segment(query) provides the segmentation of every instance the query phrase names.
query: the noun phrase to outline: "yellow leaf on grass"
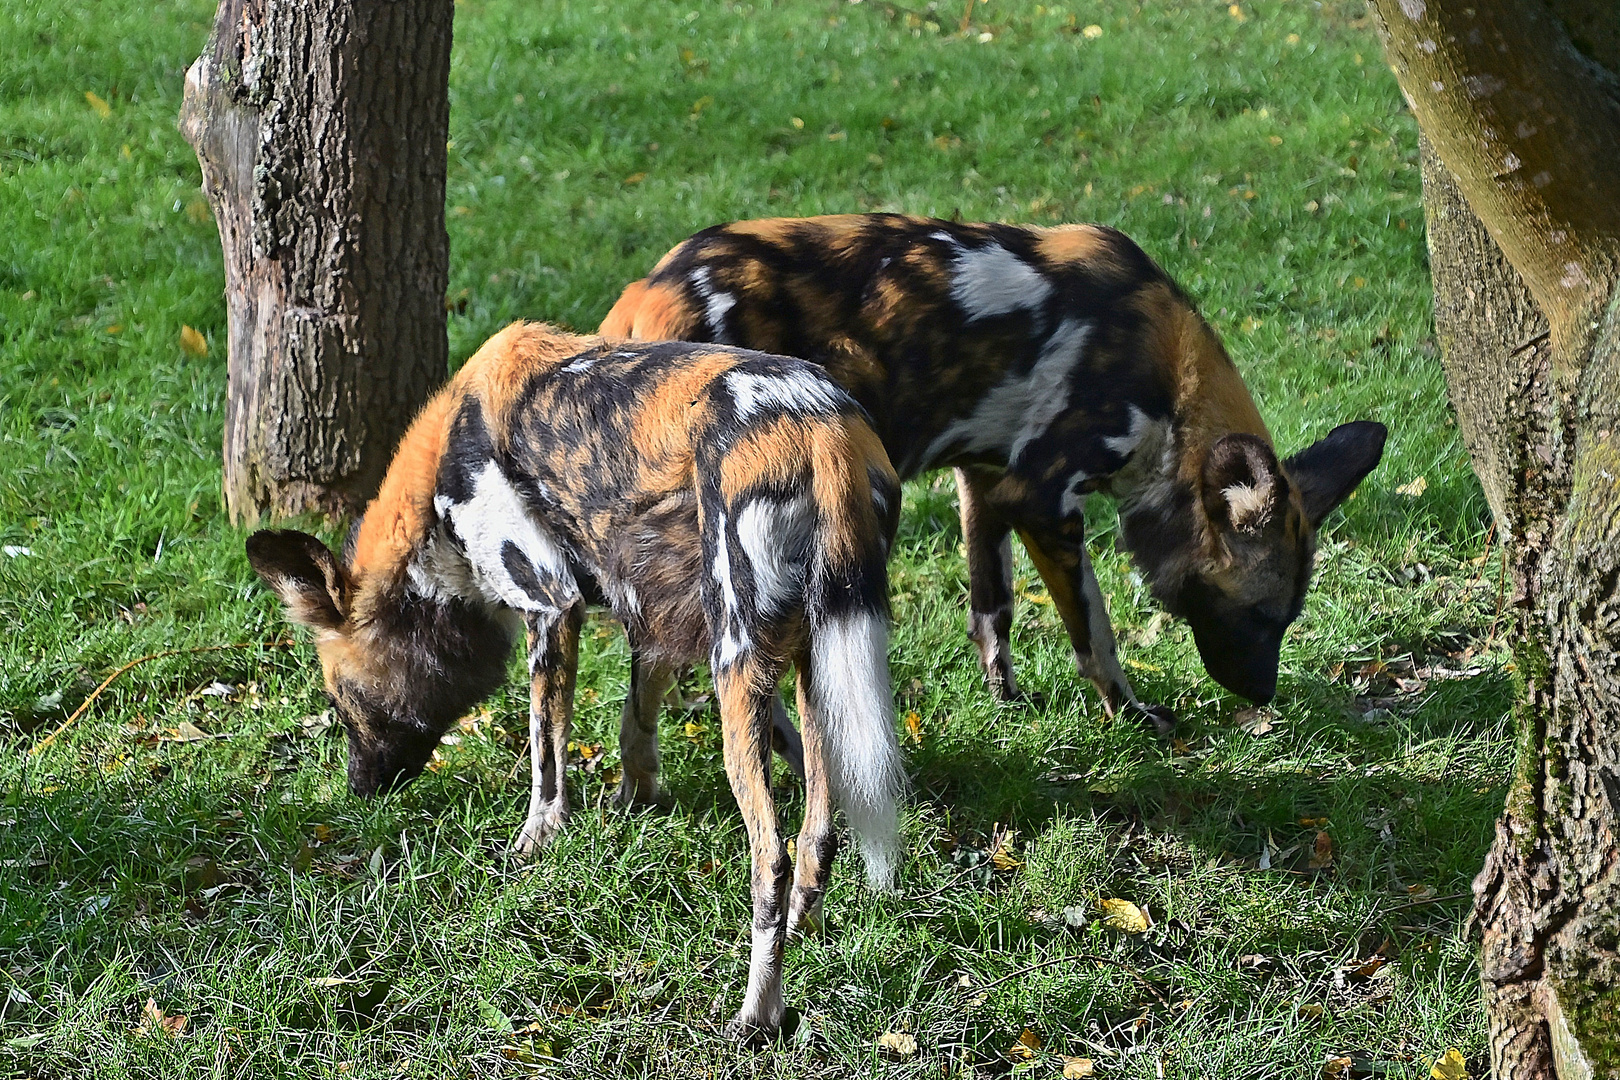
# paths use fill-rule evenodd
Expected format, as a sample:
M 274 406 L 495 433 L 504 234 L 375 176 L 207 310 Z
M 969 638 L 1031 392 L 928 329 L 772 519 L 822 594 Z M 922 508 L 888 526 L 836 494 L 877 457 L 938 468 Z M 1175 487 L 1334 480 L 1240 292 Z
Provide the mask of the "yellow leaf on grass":
M 909 711 L 905 717 L 905 723 L 911 742 L 919 744 L 922 740 L 922 727 L 920 715 L 914 711 Z
M 1042 1042 L 1039 1036 L 1031 1030 L 1025 1028 L 1015 1042 L 1009 1049 L 1009 1056 L 1015 1060 L 1032 1060 L 1042 1048 Z
M 85 99 L 99 117 L 105 119 L 111 116 L 111 106 L 107 101 L 92 91 L 85 91 Z
M 201 358 L 208 356 L 208 343 L 203 334 L 188 325 L 183 325 L 180 334 L 180 343 L 183 351 L 192 356 Z
M 1094 1076 L 1094 1063 L 1092 1058 L 1073 1056 L 1064 1056 L 1062 1075 L 1065 1080 L 1079 1080 Z
M 1081 31 L 1084 37 L 1090 39 L 1100 38 L 1103 33 L 1103 29 L 1100 25 L 1092 24 L 1087 26 Z
M 1456 1048 L 1450 1048 L 1432 1066 L 1430 1076 L 1432 1080 L 1469 1080 L 1469 1076 L 1464 1058 Z
M 1240 23 L 1246 21 L 1246 16 L 1241 7 L 1237 4 L 1231 4 L 1228 8 L 1228 15 Z
M 1144 933 L 1150 927 L 1147 917 L 1143 910 L 1130 901 L 1117 898 L 1109 898 L 1101 901 L 1100 906 L 1104 914 L 1102 920 L 1105 925 L 1132 934 Z
M 647 176 L 647 172 L 636 172 L 626 177 L 623 183 L 627 186 L 638 184 L 645 180 Z
M 1412 498 L 1420 497 L 1425 492 L 1428 485 L 1426 479 L 1420 475 L 1408 483 L 1397 488 L 1395 493 Z
M 917 1053 L 918 1045 L 915 1037 L 908 1033 L 891 1031 L 878 1036 L 875 1043 L 880 1052 L 896 1058 L 908 1058 L 913 1056 Z
M 183 1033 L 189 1018 L 185 1015 L 168 1015 L 156 1005 L 155 999 L 149 997 L 142 1011 L 142 1017 L 135 1030 L 136 1035 L 149 1036 L 158 1034 L 177 1036 Z
M 1308 862 L 1309 869 L 1324 869 L 1332 865 L 1334 856 L 1333 845 L 1331 838 L 1325 830 L 1319 830 L 1314 841 L 1312 854 Z

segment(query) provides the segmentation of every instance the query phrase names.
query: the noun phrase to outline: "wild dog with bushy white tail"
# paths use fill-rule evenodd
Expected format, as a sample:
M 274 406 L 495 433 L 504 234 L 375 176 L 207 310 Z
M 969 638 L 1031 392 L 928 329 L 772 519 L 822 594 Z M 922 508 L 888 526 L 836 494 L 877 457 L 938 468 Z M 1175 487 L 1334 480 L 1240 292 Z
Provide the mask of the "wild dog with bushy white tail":
M 1222 686 L 1260 703 L 1274 696 L 1282 634 L 1301 611 L 1312 566 L 1317 526 L 1381 459 L 1384 425 L 1363 421 L 1340 425 L 1317 443 L 1281 462 L 1243 380 L 1214 332 L 1168 275 L 1124 234 L 1095 224 L 1040 228 L 870 214 L 735 222 L 701 231 L 670 250 L 646 278 L 628 286 L 600 329 L 606 337 L 720 342 L 803 357 L 822 366 L 865 407 L 901 475 L 955 467 L 970 577 L 970 631 L 992 690 L 1004 699 L 1019 697 L 1009 643 L 1013 601 L 1008 534 L 1017 530 L 1065 625 L 1081 671 L 1098 685 L 1108 712 L 1127 706 L 1167 731 L 1175 719 L 1167 708 L 1140 705 L 1117 660 L 1114 635 L 1084 542 L 1083 504 L 1094 490 L 1113 494 L 1120 507 L 1120 535 L 1161 604 L 1189 622 L 1206 669 Z
M 739 1034 L 769 1036 L 782 1022 L 782 951 L 786 934 L 817 920 L 835 848 L 834 798 L 857 835 L 873 885 L 888 885 L 897 851 L 897 798 L 902 782 L 887 671 L 886 559 L 899 511 L 899 481 L 858 405 L 820 369 L 801 361 L 715 345 L 607 343 L 517 323 L 491 338 L 426 407 L 407 433 L 343 560 L 304 532 L 260 531 L 248 540 L 249 561 L 298 622 L 315 629 L 326 688 L 349 733 L 349 785 L 359 795 L 384 790 L 419 774 L 445 730 L 500 683 L 519 623 L 526 628 L 531 689 L 532 801 L 517 847 L 538 849 L 569 815 L 565 771 L 582 611 L 587 601 L 608 603 L 626 628 L 637 670 L 622 723 L 623 797 L 634 802 L 657 796 L 657 708 L 678 667 L 704 659 L 712 668 L 721 713 L 725 768 L 748 831 L 752 866 L 753 938 L 747 997 L 733 1024 Z M 769 781 L 772 711 L 779 679 L 790 663 L 796 668 L 807 800 L 794 869 L 779 830 Z

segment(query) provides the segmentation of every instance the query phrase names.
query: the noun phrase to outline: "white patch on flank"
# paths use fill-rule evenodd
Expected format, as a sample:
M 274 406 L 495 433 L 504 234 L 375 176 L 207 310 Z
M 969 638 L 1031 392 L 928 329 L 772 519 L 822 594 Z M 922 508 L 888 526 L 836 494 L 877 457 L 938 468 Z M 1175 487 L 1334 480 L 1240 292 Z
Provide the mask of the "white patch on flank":
M 721 588 L 727 613 L 735 615 L 739 607 L 737 595 L 734 588 L 731 571 L 729 547 L 726 531 L 726 515 L 722 512 L 718 517 L 716 528 L 716 551 L 712 571 L 714 579 Z
M 718 340 L 723 342 L 727 336 L 724 319 L 726 313 L 737 303 L 735 298 L 730 292 L 716 291 L 713 286 L 710 268 L 706 266 L 700 266 L 692 273 L 692 279 L 705 302 L 707 323 L 710 331 Z
M 970 321 L 1037 307 L 1045 301 L 1052 291 L 1052 286 L 1035 268 L 1001 245 L 993 243 L 983 248 L 975 249 L 960 248 L 953 266 L 952 295 Z
M 829 620 L 815 631 L 812 642 L 811 690 L 818 721 L 822 726 L 831 789 L 857 837 L 872 887 L 889 890 L 898 851 L 898 820 L 897 801 L 904 784 L 902 762 L 895 734 L 887 655 L 887 626 L 879 614 L 856 612 Z
M 1060 500 L 1060 513 L 1066 517 L 1083 517 L 1085 504 L 1089 492 L 1081 489 L 1092 478 L 1084 471 L 1078 471 L 1070 476 Z
M 734 370 L 724 376 L 726 384 L 733 396 L 739 421 L 747 421 L 757 412 L 768 407 L 802 413 L 820 413 L 835 412 L 842 402 L 840 393 L 829 380 L 807 369 L 797 369 L 781 374 L 763 374 Z
M 1179 464 L 1175 442 L 1168 418 L 1151 419 L 1133 405 L 1131 428 L 1124 435 L 1104 438 L 1104 443 L 1109 449 L 1126 456 L 1125 464 L 1108 479 L 1107 490 L 1120 502 L 1122 511 L 1141 505 L 1150 505 L 1170 496 L 1175 491 L 1175 480 Z
M 1031 371 L 1023 375 L 1009 375 L 982 398 L 969 417 L 955 421 L 931 441 L 923 455 L 922 468 L 932 467 L 945 452 L 978 454 L 1010 448 L 1009 461 L 1028 441 L 1051 424 L 1067 405 L 1067 395 L 1062 392 L 1082 353 L 1091 324 L 1065 319 L 1048 339 Z
M 808 499 L 802 496 L 786 502 L 764 498 L 752 500 L 737 517 L 738 539 L 751 565 L 756 591 L 756 606 L 761 613 L 774 612 L 802 591 L 804 576 L 803 563 L 793 561 L 794 552 L 807 552 L 815 518 Z
M 1127 432 L 1123 435 L 1104 437 L 1102 441 L 1109 450 L 1123 458 L 1129 458 L 1134 451 L 1143 441 L 1150 421 L 1148 415 L 1138 406 L 1131 404 L 1129 408 L 1130 421 Z
M 559 370 L 564 373 L 579 373 L 587 371 L 594 366 L 599 358 L 595 356 L 585 356 L 574 360 Z
M 469 599 L 482 599 L 521 611 L 554 612 L 558 609 L 533 598 L 512 579 L 501 555 L 505 544 L 511 541 L 532 565 L 541 579 L 557 578 L 562 590 L 575 591 L 565 558 L 551 533 L 529 514 L 520 495 L 494 462 L 488 462 L 474 478 L 472 498 L 457 504 L 444 495 L 435 496 L 435 507 L 442 519 L 450 522 L 465 551 L 465 560 L 452 557 L 451 544 L 432 540 L 410 569 L 414 585 L 420 580 L 429 590 L 444 591 Z
M 724 623 L 725 628 L 716 647 L 715 662 L 718 667 L 727 667 L 750 645 L 748 636 L 740 623 L 740 607 L 732 577 L 729 548 L 726 532 L 726 517 L 722 512 L 719 516 L 716 528 L 717 545 L 711 574 L 720 587 L 725 604 Z
M 1009 465 L 1015 464 L 1026 446 L 1041 435 L 1069 405 L 1069 385 L 1071 377 L 1082 356 L 1086 342 L 1093 328 L 1091 323 L 1065 318 L 1044 343 L 1040 355 L 1025 381 L 1025 393 L 1028 403 L 1023 412 L 1022 423 L 1008 453 Z
M 782 959 L 777 931 L 754 928 L 752 932 L 748 985 L 738 1019 L 745 1024 L 770 1030 L 779 1029 L 785 1013 L 782 990 Z

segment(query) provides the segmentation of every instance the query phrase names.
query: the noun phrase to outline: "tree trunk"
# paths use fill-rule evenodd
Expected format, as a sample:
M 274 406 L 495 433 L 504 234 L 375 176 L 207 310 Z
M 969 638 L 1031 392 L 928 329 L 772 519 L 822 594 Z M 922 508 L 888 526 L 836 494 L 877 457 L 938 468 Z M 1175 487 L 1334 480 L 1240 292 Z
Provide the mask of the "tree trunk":
M 1497 1078 L 1620 1078 L 1620 658 L 1620 312 L 1615 291 L 1620 262 L 1620 80 L 1620 7 L 1603 0 L 1371 0 L 1393 67 L 1424 134 L 1423 167 L 1436 321 L 1452 398 L 1477 472 L 1513 557 L 1520 754 L 1496 841 L 1475 886 L 1492 1067 Z
M 352 514 L 376 491 L 398 438 L 447 370 L 444 296 L 448 281 L 448 239 L 444 225 L 452 0 L 221 0 L 209 45 L 187 74 L 180 127 L 198 155 L 224 249 L 229 342 L 223 485 L 230 517 L 236 524 L 309 512 Z

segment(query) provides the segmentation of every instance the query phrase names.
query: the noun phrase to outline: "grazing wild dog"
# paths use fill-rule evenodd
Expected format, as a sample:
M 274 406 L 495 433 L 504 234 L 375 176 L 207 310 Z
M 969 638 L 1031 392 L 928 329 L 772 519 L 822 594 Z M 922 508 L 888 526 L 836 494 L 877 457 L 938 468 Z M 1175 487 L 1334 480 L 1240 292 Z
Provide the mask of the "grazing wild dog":
M 902 780 L 888 681 L 885 562 L 897 519 L 900 483 L 857 404 L 820 369 L 798 360 L 709 344 L 611 344 L 518 323 L 492 337 L 416 418 L 341 562 L 315 537 L 293 531 L 260 531 L 248 540 L 249 561 L 298 622 L 315 629 L 327 692 L 349 732 L 349 786 L 360 795 L 385 789 L 419 774 L 445 730 L 501 682 L 519 621 L 526 628 L 531 690 L 532 801 L 517 847 L 536 850 L 568 814 L 565 772 L 582 610 L 587 600 L 608 603 L 627 629 L 636 671 L 622 723 L 623 799 L 642 802 L 657 795 L 656 713 L 678 667 L 703 659 L 711 664 L 722 718 L 725 766 L 750 837 L 754 913 L 749 989 L 734 1026 L 738 1034 L 774 1034 L 782 1020 L 781 960 L 785 934 L 816 923 L 837 841 L 832 819 L 835 797 L 851 822 L 874 885 L 887 885 L 897 850 L 897 796 Z M 769 780 L 770 734 L 778 681 L 790 663 L 796 668 L 807 799 L 794 870 L 778 828 Z
M 1312 567 L 1317 526 L 1380 460 L 1387 429 L 1367 421 L 1342 425 L 1312 446 L 1280 463 L 1251 395 L 1217 336 L 1167 274 L 1125 235 L 1103 226 L 1020 227 L 875 214 L 736 222 L 703 230 L 674 247 L 646 278 L 627 287 L 599 330 L 605 337 L 719 342 L 802 357 L 821 365 L 865 407 L 902 478 L 949 465 L 956 471 L 970 576 L 969 628 L 992 691 L 1008 700 L 1019 696 L 1008 646 L 1013 604 L 1008 533 L 1018 531 L 1064 622 L 1081 672 L 1096 682 L 1109 713 L 1128 705 L 1167 732 L 1175 719 L 1168 709 L 1140 705 L 1119 666 L 1110 621 L 1084 544 L 1083 506 L 1089 492 L 1108 491 L 1119 503 L 1121 536 L 1162 606 L 1189 622 L 1206 669 L 1223 686 L 1258 703 L 1274 697 L 1282 633 L 1300 612 Z

